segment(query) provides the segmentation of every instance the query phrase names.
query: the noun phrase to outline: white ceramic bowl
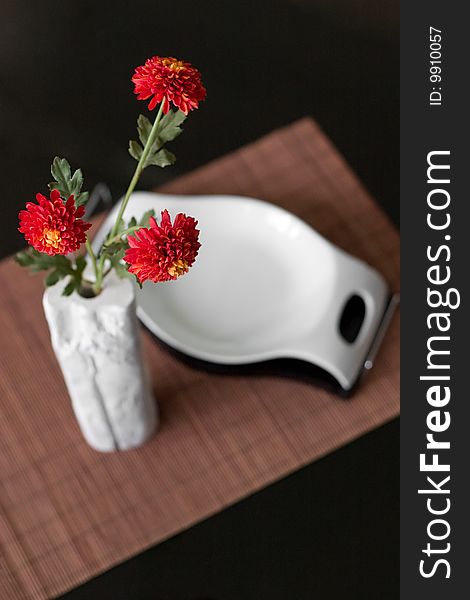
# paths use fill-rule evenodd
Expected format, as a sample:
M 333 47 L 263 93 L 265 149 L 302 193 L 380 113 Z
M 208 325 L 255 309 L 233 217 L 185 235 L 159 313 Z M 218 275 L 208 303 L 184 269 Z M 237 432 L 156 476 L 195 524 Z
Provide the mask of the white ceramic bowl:
M 183 196 L 139 192 L 133 193 L 124 218 L 138 217 L 152 207 L 159 217 L 160 211 L 167 208 L 173 218 L 179 211 L 194 216 L 199 222 L 201 248 L 196 262 L 188 274 L 175 281 L 158 284 L 146 283 L 138 295 L 138 315 L 145 325 L 161 340 L 176 350 L 196 359 L 224 365 L 238 365 L 262 362 L 278 358 L 293 358 L 309 362 L 331 374 L 345 391 L 352 388 L 361 372 L 380 326 L 389 295 L 385 281 L 380 274 L 363 262 L 343 252 L 294 215 L 274 205 L 252 198 L 229 196 Z M 349 342 L 342 336 L 339 325 L 345 306 L 353 295 L 362 299 L 365 312 L 361 328 L 353 342 Z M 115 219 L 116 207 L 110 214 L 94 240 L 94 245 L 99 244 Z

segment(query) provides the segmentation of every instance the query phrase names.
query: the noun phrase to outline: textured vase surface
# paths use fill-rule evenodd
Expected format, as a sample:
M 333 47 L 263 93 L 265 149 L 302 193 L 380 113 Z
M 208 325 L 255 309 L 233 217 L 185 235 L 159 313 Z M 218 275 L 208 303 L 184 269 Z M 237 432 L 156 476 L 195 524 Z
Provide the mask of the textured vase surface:
M 103 291 L 95 298 L 84 298 L 76 293 L 68 297 L 61 296 L 64 285 L 60 282 L 46 290 L 43 297 L 43 304 L 50 331 L 52 345 L 63 374 L 74 411 L 82 432 L 89 445 L 100 451 L 124 450 L 139 446 L 149 439 L 155 431 L 158 424 L 157 407 L 142 356 L 139 324 L 136 315 L 135 291 L 132 283 L 111 273 L 106 279 Z

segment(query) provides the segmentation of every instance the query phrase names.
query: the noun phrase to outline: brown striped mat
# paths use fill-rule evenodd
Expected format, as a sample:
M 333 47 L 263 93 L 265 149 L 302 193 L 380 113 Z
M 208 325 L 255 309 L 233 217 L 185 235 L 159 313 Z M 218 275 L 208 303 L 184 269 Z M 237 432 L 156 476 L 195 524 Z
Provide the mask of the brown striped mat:
M 145 346 L 152 369 L 162 416 L 161 432 L 142 449 L 108 455 L 96 453 L 84 443 L 77 426 L 49 342 L 41 305 L 42 277 L 33 277 L 8 259 L 0 263 L 0 529 L 0 599 L 49 598 L 75 586 L 333 450 L 396 416 L 399 410 L 399 336 L 398 315 L 394 320 L 370 376 L 348 402 L 306 383 L 273 377 L 251 378 L 206 374 L 179 363 L 146 335 Z M 399 239 L 396 231 L 312 119 L 303 119 L 165 186 L 162 191 L 180 193 L 233 193 L 257 197 L 280 205 L 299 215 L 337 245 L 369 262 L 384 274 L 394 290 L 399 285 Z

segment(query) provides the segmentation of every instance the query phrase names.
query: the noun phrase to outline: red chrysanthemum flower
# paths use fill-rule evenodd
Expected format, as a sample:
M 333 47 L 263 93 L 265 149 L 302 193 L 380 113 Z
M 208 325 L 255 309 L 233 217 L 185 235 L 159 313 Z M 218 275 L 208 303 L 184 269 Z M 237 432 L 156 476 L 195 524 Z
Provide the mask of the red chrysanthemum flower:
M 20 211 L 19 215 L 20 225 L 19 230 L 24 236 L 27 242 L 38 251 L 52 255 L 60 254 L 64 255 L 76 251 L 86 240 L 86 231 L 92 226 L 80 218 L 84 213 L 84 207 L 75 208 L 75 201 L 73 195 L 64 203 L 58 190 L 53 190 L 50 194 L 50 199 L 39 193 L 36 196 L 38 204 L 27 202 L 25 210 Z
M 199 102 L 204 100 L 206 96 L 206 91 L 202 83 L 200 72 L 189 63 L 170 57 L 166 58 L 155 56 L 146 61 L 144 65 L 136 68 L 132 80 L 135 86 L 134 92 L 139 100 L 146 100 L 151 97 L 148 107 L 150 111 L 165 98 L 163 112 L 167 114 L 171 103 L 186 114 L 191 110 L 198 108 Z
M 155 283 L 170 280 L 175 280 L 180 276 L 188 272 L 189 268 L 193 265 L 201 245 L 198 240 L 199 232 L 196 228 L 197 222 L 193 217 L 189 217 L 182 213 L 178 213 L 172 225 L 170 214 L 166 210 L 161 213 L 162 216 L 160 226 L 152 216 L 150 220 L 150 228 L 140 228 L 133 236 L 128 236 L 129 247 L 126 252 L 124 259 L 130 266 L 128 270 L 136 276 L 140 282 L 149 280 Z

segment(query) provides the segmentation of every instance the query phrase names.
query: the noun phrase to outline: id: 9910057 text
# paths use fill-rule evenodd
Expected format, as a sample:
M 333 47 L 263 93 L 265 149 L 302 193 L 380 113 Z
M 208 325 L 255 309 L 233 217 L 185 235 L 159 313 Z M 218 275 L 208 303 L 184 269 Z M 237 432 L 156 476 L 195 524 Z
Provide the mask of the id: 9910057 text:
M 432 88 L 429 97 L 429 102 L 430 106 L 442 106 L 442 86 L 440 85 L 442 81 L 442 55 L 441 51 L 442 31 L 434 27 L 429 27 L 429 65 L 429 80 L 432 85 Z

